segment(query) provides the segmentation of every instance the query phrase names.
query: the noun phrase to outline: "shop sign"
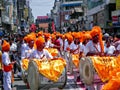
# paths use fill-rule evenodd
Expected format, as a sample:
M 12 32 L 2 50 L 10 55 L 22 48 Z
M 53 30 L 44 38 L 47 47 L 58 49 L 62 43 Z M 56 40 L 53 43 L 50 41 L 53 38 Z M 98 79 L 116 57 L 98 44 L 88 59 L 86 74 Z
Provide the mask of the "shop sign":
M 120 0 L 116 0 L 116 10 L 120 10 Z

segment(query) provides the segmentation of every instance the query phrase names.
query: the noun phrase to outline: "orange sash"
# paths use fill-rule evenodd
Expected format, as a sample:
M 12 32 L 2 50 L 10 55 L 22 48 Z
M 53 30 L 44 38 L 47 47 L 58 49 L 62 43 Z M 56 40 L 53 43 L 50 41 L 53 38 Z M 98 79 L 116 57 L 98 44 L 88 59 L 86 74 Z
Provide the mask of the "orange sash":
M 7 72 L 12 71 L 13 65 L 11 64 L 7 65 L 3 65 L 3 68 L 5 72 Z

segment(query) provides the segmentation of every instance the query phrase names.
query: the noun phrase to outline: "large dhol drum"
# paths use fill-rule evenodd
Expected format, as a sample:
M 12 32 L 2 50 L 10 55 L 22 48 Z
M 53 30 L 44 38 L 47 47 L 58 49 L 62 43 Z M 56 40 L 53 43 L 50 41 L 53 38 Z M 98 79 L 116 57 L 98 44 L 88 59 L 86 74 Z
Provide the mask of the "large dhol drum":
M 99 77 L 93 65 L 92 61 L 90 57 L 82 57 L 80 61 L 79 67 L 80 77 L 83 83 L 85 83 L 87 85 L 92 85 L 93 83 L 97 83 L 102 82 Z
M 64 71 L 63 71 L 61 76 L 60 76 L 58 81 L 56 82 L 54 82 L 45 77 L 41 74 L 39 73 L 37 64 L 33 61 L 31 61 L 29 62 L 28 71 L 28 81 L 30 88 L 30 90 L 34 90 L 45 89 L 45 90 L 49 88 L 52 88 L 57 87 L 62 89 L 62 87 L 63 89 L 66 84 L 67 80 L 67 75 L 66 68 L 64 68 Z

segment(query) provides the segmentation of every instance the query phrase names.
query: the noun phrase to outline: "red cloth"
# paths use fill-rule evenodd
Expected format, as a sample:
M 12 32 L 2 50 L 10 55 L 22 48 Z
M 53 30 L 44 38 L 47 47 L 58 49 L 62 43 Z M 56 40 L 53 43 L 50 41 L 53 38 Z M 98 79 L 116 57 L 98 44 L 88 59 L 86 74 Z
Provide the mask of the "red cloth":
M 54 33 L 56 31 L 55 28 L 54 22 L 52 22 L 52 29 Z
M 60 46 L 60 42 L 59 40 L 55 40 L 54 44 L 57 46 Z M 59 48 L 61 47 L 57 48 L 59 50 L 61 49 Z
M 31 32 L 35 32 L 36 31 L 36 27 L 35 24 L 32 24 L 30 28 Z

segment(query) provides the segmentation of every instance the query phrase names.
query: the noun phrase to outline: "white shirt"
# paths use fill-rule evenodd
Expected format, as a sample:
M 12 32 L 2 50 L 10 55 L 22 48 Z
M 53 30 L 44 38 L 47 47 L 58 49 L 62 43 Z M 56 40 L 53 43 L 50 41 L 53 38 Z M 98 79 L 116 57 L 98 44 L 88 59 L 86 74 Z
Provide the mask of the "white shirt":
M 30 57 L 30 58 L 43 59 L 52 59 L 53 58 L 51 54 L 45 49 L 43 49 L 43 51 L 34 50 Z
M 76 50 L 74 53 L 75 54 L 77 54 L 81 52 L 81 49 L 82 43 L 78 44 L 80 45 L 76 45 L 73 41 L 70 46 L 71 51 L 72 50 Z M 78 50 L 75 49 L 80 48 Z
M 8 52 L 3 52 L 2 57 L 2 63 L 5 65 L 9 65 L 11 63 Z
M 85 56 L 86 56 L 88 52 L 88 48 L 84 45 L 82 43 L 81 50 Z
M 68 43 L 67 39 L 65 39 L 64 44 L 64 51 L 67 51 L 68 46 L 70 49 L 70 45 Z
M 119 44 L 116 49 L 119 51 L 120 51 L 120 44 Z
M 49 48 L 54 46 L 55 45 L 51 43 L 51 40 L 48 40 L 45 44 L 45 48 Z
M 35 49 L 33 47 L 32 49 L 28 46 L 27 45 L 24 51 L 23 51 L 21 55 L 21 59 L 28 58 L 29 60 L 30 56 Z
M 96 53 L 101 52 L 100 45 L 99 43 L 95 44 L 91 41 L 93 40 L 91 40 L 87 43 L 86 48 L 89 50 L 85 53 L 92 52 Z
M 16 43 L 12 43 L 12 45 L 10 47 L 10 51 L 17 51 L 17 44 Z
M 112 55 L 116 49 L 115 50 L 115 46 L 111 45 L 110 47 L 105 47 L 105 53 L 109 55 Z

